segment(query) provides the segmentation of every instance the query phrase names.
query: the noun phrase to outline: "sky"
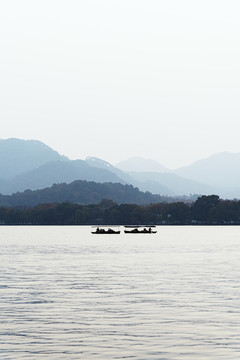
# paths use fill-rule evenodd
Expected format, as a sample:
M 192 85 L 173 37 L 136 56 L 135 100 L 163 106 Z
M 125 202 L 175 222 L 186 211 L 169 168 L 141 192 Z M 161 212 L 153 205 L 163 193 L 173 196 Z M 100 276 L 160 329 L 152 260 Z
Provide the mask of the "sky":
M 197 160 L 222 151 L 240 152 L 240 22 L 240 0 L 69 0 L 9 0 L 0 2 L 0 118 L 1 123 L 0 138 L 38 139 L 71 159 L 84 159 L 88 156 L 95 156 L 113 164 L 126 159 L 137 156 L 152 159 L 172 169 L 187 165 Z

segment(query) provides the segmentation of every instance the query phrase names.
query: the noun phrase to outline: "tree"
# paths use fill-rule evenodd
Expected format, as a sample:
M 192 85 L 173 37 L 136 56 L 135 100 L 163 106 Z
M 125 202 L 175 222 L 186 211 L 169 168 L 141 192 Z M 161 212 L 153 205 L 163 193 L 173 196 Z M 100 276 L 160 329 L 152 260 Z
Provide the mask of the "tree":
M 197 199 L 191 209 L 192 215 L 192 220 L 194 220 L 202 224 L 207 224 L 209 219 L 209 214 L 210 210 L 218 205 L 220 200 L 218 195 L 208 195 L 210 196 L 203 195 Z

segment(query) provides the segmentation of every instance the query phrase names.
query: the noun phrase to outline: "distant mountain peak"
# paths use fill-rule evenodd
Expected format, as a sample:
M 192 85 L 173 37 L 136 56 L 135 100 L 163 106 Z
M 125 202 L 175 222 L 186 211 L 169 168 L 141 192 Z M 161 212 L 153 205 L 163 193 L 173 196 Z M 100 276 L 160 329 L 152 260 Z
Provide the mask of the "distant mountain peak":
M 146 172 L 158 172 L 163 173 L 170 172 L 170 170 L 156 161 L 155 160 L 138 157 L 133 157 L 126 160 L 120 162 L 116 164 L 116 167 L 124 171 Z
M 12 138 L 7 139 L 0 139 L 0 177 L 7 179 L 11 178 L 21 173 L 29 171 L 42 165 L 46 163 L 59 160 L 64 161 L 69 159 L 65 156 L 61 155 L 56 151 L 52 149 L 48 146 L 42 142 L 38 140 L 27 140 Z
M 220 195 L 225 197 L 224 193 L 234 195 L 227 195 L 228 197 L 231 196 L 238 197 L 239 189 L 237 193 L 236 190 L 240 188 L 239 184 L 240 182 L 240 153 L 233 153 L 225 151 L 223 152 L 214 154 L 204 159 L 199 160 L 188 166 L 177 169 L 174 173 L 183 177 L 196 181 L 220 188 L 225 188 L 223 195 L 220 192 Z
M 12 138 L 8 138 L 6 139 L 0 139 L 0 144 L 8 144 L 12 146 L 15 145 L 15 146 L 17 145 L 21 146 L 26 145 L 24 146 L 34 145 L 39 147 L 51 149 L 51 151 L 55 151 L 52 149 L 47 145 L 41 141 L 40 140 L 32 139 L 26 139 Z

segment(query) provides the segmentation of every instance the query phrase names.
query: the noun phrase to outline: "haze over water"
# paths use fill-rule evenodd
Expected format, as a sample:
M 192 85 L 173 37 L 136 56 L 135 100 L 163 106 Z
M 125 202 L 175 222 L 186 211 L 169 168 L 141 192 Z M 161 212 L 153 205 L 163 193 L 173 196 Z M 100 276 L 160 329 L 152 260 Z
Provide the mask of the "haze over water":
M 27 227 L 0 227 L 0 261 L 1 265 L 0 300 L 1 323 L 0 330 L 0 359 L 130 359 L 187 360 L 212 359 L 237 360 L 240 355 L 239 315 L 240 303 L 240 286 L 239 282 L 240 268 L 239 258 L 240 254 L 239 227 L 158 227 L 158 234 L 91 235 L 91 227 Z

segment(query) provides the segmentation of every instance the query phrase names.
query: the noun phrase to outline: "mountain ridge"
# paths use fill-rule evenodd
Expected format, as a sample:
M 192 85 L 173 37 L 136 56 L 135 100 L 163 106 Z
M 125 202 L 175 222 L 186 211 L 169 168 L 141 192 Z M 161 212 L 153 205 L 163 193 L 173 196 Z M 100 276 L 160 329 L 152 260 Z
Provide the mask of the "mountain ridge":
M 174 171 L 175 174 L 194 180 L 199 179 L 197 180 L 201 182 L 210 184 L 211 186 L 224 187 L 234 187 L 239 186 L 240 178 L 240 153 L 231 153 L 226 151 L 220 153 L 214 154 L 206 158 L 198 160 L 190 165 L 188 166 L 182 167 Z
M 42 142 L 38 140 L 25 140 L 14 138 L 7 139 L 0 139 L 0 178 L 4 179 L 8 179 L 17 175 L 21 173 L 26 172 L 33 169 L 38 167 L 48 162 L 59 160 L 60 161 L 71 161 L 65 156 L 60 154 Z M 46 158 L 48 159 L 46 162 Z
M 144 159 L 136 165 L 139 171 L 125 171 L 103 160 L 96 157 L 87 157 L 86 160 L 71 160 L 38 140 L 26 140 L 11 138 L 4 140 L 0 140 L 0 193 L 8 194 L 27 189 L 34 190 L 50 186 L 54 183 L 71 182 L 77 180 L 95 181 L 100 183 L 111 182 L 126 184 L 131 184 L 138 187 L 142 191 L 148 191 L 158 194 L 169 196 L 190 196 L 194 194 L 200 195 L 204 194 L 209 195 L 214 193 L 219 195 L 224 198 L 240 198 L 240 153 L 234 153 L 224 152 L 216 154 L 204 159 L 201 159 L 188 166 L 174 170 L 170 170 L 157 163 L 156 161 Z M 157 169 L 156 173 L 151 169 Z
M 131 171 L 134 172 L 142 171 L 143 167 L 145 172 L 172 172 L 168 168 L 162 165 L 156 161 L 155 160 L 138 157 L 133 157 L 126 160 L 117 163 L 115 166 L 120 169 L 127 172 Z

